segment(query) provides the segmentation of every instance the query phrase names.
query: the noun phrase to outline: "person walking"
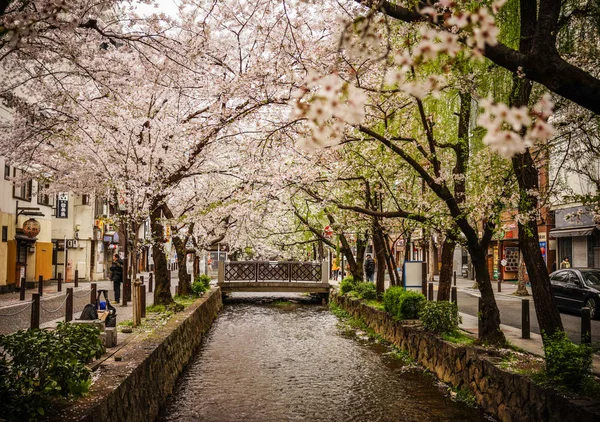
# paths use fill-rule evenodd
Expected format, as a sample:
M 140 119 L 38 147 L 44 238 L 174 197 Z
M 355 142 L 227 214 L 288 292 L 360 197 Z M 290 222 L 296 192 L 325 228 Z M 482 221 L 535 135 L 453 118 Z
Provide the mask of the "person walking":
M 560 265 L 560 269 L 566 269 L 571 268 L 571 265 L 568 257 L 565 257 L 561 263 Z
M 364 266 L 365 272 L 366 277 L 368 281 L 372 282 L 374 281 L 375 263 L 375 262 L 370 254 L 367 254 L 366 257 Z
M 120 292 L 123 273 L 123 262 L 120 258 L 118 254 L 115 254 L 113 258 L 113 262 L 110 268 L 111 275 L 110 278 L 113 283 L 115 299 L 115 303 L 120 303 Z
M 340 267 L 338 262 L 338 258 L 337 257 L 333 259 L 332 267 L 333 277 L 334 281 L 338 281 L 339 271 L 340 273 Z

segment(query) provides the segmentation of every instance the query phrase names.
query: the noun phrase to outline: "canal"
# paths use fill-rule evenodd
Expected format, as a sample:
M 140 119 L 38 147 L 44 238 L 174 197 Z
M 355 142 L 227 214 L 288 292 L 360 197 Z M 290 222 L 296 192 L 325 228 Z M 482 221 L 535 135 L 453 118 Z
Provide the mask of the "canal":
M 338 421 L 342 422 L 409 421 L 479 421 L 488 420 L 483 413 L 449 397 L 446 389 L 437 385 L 434 377 L 396 357 L 387 347 L 367 339 L 365 335 L 349 329 L 323 305 L 308 302 L 298 295 L 291 303 L 250 297 L 230 299 L 206 336 L 197 354 L 181 376 L 175 389 L 160 417 L 160 421 L 268 422 L 285 421 Z

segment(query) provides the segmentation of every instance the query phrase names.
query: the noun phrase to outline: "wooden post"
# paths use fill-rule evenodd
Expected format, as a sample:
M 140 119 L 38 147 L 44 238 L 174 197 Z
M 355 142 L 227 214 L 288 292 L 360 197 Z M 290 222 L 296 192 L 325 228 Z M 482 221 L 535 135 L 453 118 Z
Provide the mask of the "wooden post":
M 427 267 L 426 263 L 423 262 L 422 265 L 422 292 L 423 296 L 427 297 Z
M 136 327 L 141 324 L 141 300 L 140 295 L 141 291 L 140 287 L 141 283 L 140 283 L 139 279 L 136 279 L 133 284 L 132 289 L 132 295 L 133 317 L 133 326 Z
M 33 329 L 39 329 L 40 325 L 40 295 L 39 293 L 35 294 L 35 292 L 32 296 L 32 300 L 31 319 L 30 327 Z
M 43 296 L 43 276 L 41 275 L 39 275 L 38 282 L 38 294 L 41 296 Z
M 327 260 L 326 260 L 322 262 L 322 278 L 321 282 L 325 284 L 327 284 L 329 281 L 329 268 L 330 268 L 329 264 Z
M 529 315 L 530 317 L 529 306 L 529 300 L 527 299 L 523 299 L 522 302 L 522 338 L 527 339 L 531 338 L 530 337 L 530 320 Z
M 581 344 L 591 344 L 591 308 L 587 307 L 583 307 L 581 310 Z
M 91 283 L 90 303 L 96 305 L 97 295 L 97 284 L 95 283 Z
M 22 279 L 21 277 L 20 292 L 20 300 L 23 301 L 25 300 L 26 286 L 26 282 L 24 276 Z
M 498 280 L 497 286 L 498 292 L 502 292 L 501 291 L 502 280 Z
M 58 274 L 57 285 L 57 291 L 60 292 L 62 291 L 62 274 L 60 273 Z
M 74 287 L 78 287 L 78 283 L 79 275 L 77 268 L 74 273 Z
M 457 303 L 457 290 L 456 286 L 452 286 L 451 291 L 451 300 L 452 302 Z
M 148 290 L 151 294 L 153 291 L 153 274 L 154 273 L 150 272 L 149 277 L 149 290 Z
M 218 261 L 218 284 L 221 285 L 224 283 L 224 268 L 225 262 L 223 261 Z M 255 272 L 258 273 L 258 271 Z
M 434 301 L 434 287 L 432 282 L 431 282 L 429 283 L 428 284 L 428 300 L 430 301 Z
M 478 338 L 481 338 L 481 334 L 483 330 L 483 323 L 482 319 L 483 313 L 482 309 L 483 305 L 483 301 L 481 297 L 479 297 L 478 300 Z
M 122 283 L 123 287 L 122 297 L 125 305 L 127 302 L 132 300 L 132 281 L 129 276 L 129 259 L 126 253 L 123 262 L 123 279 Z
M 126 284 L 127 283 L 123 282 L 121 284 L 121 302 L 122 306 L 126 306 L 131 297 L 128 298 L 125 294 Z
M 454 286 L 456 286 L 457 278 L 456 271 L 454 271 L 453 274 L 453 282 Z
M 142 284 L 140 287 L 141 293 L 140 292 L 141 302 L 141 317 L 144 318 L 146 317 L 146 285 Z
M 73 288 L 69 287 L 70 288 L 67 288 L 66 308 L 65 321 L 69 322 L 73 320 Z

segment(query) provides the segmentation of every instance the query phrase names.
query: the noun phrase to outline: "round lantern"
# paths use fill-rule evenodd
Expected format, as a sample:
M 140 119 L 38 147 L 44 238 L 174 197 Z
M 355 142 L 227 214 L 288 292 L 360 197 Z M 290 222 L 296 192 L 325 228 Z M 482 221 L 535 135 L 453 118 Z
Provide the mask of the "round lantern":
M 39 233 L 41 228 L 40 223 L 36 220 L 32 218 L 31 218 L 24 222 L 23 227 L 23 233 L 28 237 L 32 238 L 36 237 Z

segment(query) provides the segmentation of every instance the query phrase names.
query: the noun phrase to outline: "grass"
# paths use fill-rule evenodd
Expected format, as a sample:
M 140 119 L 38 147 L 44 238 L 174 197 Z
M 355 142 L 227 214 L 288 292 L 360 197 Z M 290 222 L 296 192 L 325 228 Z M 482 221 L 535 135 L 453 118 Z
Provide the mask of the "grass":
M 173 299 L 177 304 L 181 305 L 185 308 L 186 308 L 194 303 L 198 298 L 198 297 L 192 295 L 188 296 L 182 296 L 176 295 Z
M 146 312 L 149 313 L 161 313 L 165 312 L 165 306 L 163 305 L 151 305 L 146 307 Z
M 120 326 L 124 326 L 131 327 L 133 326 L 133 321 L 131 320 L 125 320 L 120 322 L 116 325 Z
M 451 387 L 449 388 L 451 397 L 457 401 L 462 402 L 471 407 L 477 407 L 476 397 L 472 392 L 467 389 Z
M 365 300 L 364 303 L 371 307 L 372 307 L 379 310 L 384 311 L 384 306 L 383 302 L 376 300 Z
M 474 338 L 470 337 L 463 333 L 457 330 L 452 333 L 448 334 L 443 334 L 442 337 L 445 340 L 452 343 L 460 345 L 471 345 L 475 342 Z

